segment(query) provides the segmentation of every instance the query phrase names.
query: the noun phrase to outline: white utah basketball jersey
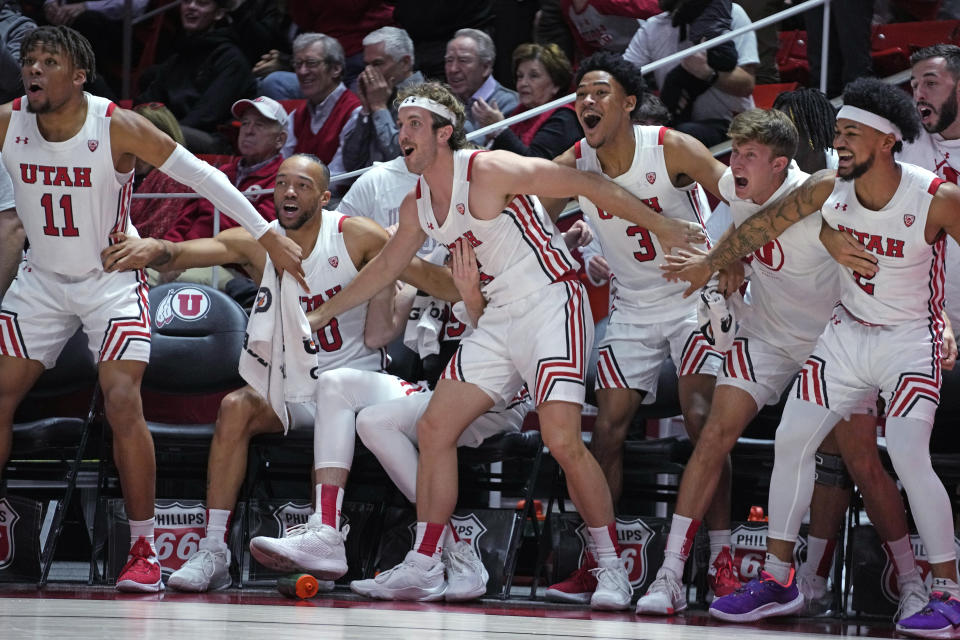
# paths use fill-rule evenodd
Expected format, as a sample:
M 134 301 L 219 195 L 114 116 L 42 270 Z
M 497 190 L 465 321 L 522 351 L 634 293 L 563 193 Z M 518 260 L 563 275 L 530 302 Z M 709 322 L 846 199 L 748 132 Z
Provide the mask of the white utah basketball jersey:
M 347 216 L 334 211 L 322 210 L 322 219 L 316 243 L 310 255 L 302 260 L 305 277 L 311 293 L 300 292 L 300 304 L 307 313 L 317 308 L 334 296 L 356 277 L 358 272 L 348 253 L 342 231 L 342 225 Z M 318 349 L 317 357 L 320 372 L 341 367 L 381 372 L 387 365 L 385 349 L 371 349 L 365 345 L 364 339 L 367 305 L 363 304 L 338 315 L 325 327 L 317 331 L 315 338 Z M 271 228 L 285 234 L 277 220 L 271 222 Z M 265 269 L 273 268 L 268 255 Z
M 109 233 L 126 230 L 128 222 L 133 173 L 117 174 L 113 163 L 110 135 L 110 117 L 116 107 L 110 100 L 85 93 L 87 116 L 80 132 L 64 142 L 47 142 L 39 132 L 35 114 L 28 112 L 26 98 L 15 99 L 3 147 L 2 159 L 13 181 L 18 215 L 22 220 L 30 245 L 28 258 L 46 270 L 72 276 L 79 276 L 94 270 L 102 270 L 100 252 L 109 245 Z
M 418 213 L 421 226 L 427 234 L 449 248 L 460 237 L 471 243 L 477 256 L 482 292 L 489 304 L 499 306 L 522 298 L 551 283 L 576 277 L 576 263 L 565 246 L 562 236 L 554 226 L 536 196 L 516 195 L 495 218 L 488 220 L 477 219 L 471 214 L 469 206 L 470 177 L 473 160 L 480 151 L 461 150 L 454 153 L 453 185 L 450 206 L 443 224 L 438 222 L 433 210 L 429 187 L 422 177 L 418 179 L 416 190 Z
M 696 296 L 684 299 L 681 295 L 688 285 L 682 282 L 668 282 L 659 267 L 664 263 L 664 252 L 656 236 L 644 228 L 599 209 L 588 199 L 579 197 L 581 208 L 598 237 L 613 275 L 611 306 L 627 313 L 610 317 L 626 318 L 645 323 L 661 322 L 685 316 L 696 303 Z M 699 187 L 696 183 L 684 188 L 677 188 L 672 183 L 664 161 L 663 140 L 667 127 L 634 125 L 635 153 L 630 169 L 612 180 L 645 203 L 656 212 L 669 217 L 703 224 L 702 211 L 706 210 Z M 584 139 L 575 143 L 576 165 L 579 170 L 603 173 L 596 151 Z
M 805 358 L 821 333 L 839 297 L 839 283 L 840 269 L 820 241 L 821 215 L 817 212 L 787 228 L 785 232 L 749 256 L 753 273 L 750 279 L 750 312 L 741 319 L 741 326 L 749 328 L 749 332 L 791 351 L 796 348 L 806 352 L 798 357 Z M 734 225 L 738 226 L 764 206 L 736 197 L 732 171 L 727 167 L 719 181 L 719 191 L 729 203 Z M 766 204 L 773 202 L 801 185 L 810 176 L 791 161 L 783 184 L 767 199 Z
M 945 140 L 941 134 L 932 134 L 921 128 L 918 138 L 912 143 L 903 142 L 903 150 L 898 156 L 898 161 L 910 163 L 933 172 L 946 181 L 957 185 L 960 177 L 960 139 Z M 949 275 L 945 281 L 945 306 L 951 320 L 960 319 L 960 276 L 960 246 L 953 238 L 948 236 L 946 252 L 946 270 Z
M 894 325 L 931 318 L 938 322 L 943 305 L 945 235 L 941 234 L 932 245 L 925 240 L 925 227 L 931 201 L 942 180 L 930 171 L 905 163 L 898 163 L 901 170 L 900 183 L 893 197 L 883 209 L 875 211 L 862 207 L 855 193 L 855 181 L 836 180 L 833 191 L 821 209 L 823 217 L 831 227 L 852 233 L 878 259 L 878 273 L 869 279 L 844 267 L 841 279 L 841 302 L 850 313 L 863 322 L 880 325 Z

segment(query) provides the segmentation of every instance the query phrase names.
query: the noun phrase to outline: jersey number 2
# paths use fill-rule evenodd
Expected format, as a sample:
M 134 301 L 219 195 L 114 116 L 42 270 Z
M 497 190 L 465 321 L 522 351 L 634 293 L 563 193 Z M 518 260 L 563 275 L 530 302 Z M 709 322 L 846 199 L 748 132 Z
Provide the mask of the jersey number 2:
M 46 193 L 41 198 L 41 205 L 44 211 L 45 223 L 43 230 L 45 235 L 52 236 L 76 237 L 79 235 L 79 231 L 74 224 L 72 205 L 72 200 L 70 195 L 63 195 L 60 199 L 59 206 L 63 213 L 64 222 L 64 226 L 59 228 L 55 225 L 54 214 L 53 198 L 52 194 Z

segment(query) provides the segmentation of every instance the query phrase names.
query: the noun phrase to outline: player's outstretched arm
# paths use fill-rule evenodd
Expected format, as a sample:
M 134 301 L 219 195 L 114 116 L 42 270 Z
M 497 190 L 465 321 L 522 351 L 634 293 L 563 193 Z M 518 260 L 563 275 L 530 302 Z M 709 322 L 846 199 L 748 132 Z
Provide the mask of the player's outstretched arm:
M 348 218 L 344 223 L 343 230 L 348 250 L 360 270 L 357 276 L 339 293 L 319 307 L 307 314 L 312 330 L 316 331 L 326 326 L 332 318 L 369 300 L 386 287 L 394 282 L 409 264 L 426 237 L 418 222 L 414 196 L 412 192 L 405 197 L 399 212 L 399 223 L 392 237 L 386 242 L 386 232 L 373 221 L 363 218 Z
M 675 256 L 665 256 L 666 263 L 661 267 L 669 280 L 686 280 L 690 284 L 683 297 L 689 296 L 707 283 L 714 273 L 761 247 L 778 236 L 791 225 L 820 209 L 832 191 L 835 178 L 834 170 L 823 170 L 811 176 L 797 188 L 763 208 L 745 221 L 730 234 L 725 236 L 709 253 L 690 251 L 681 251 Z
M 223 231 L 214 238 L 201 238 L 175 243 L 170 241 L 150 238 L 143 239 L 135 238 L 119 233 L 112 236 L 114 243 L 100 252 L 105 271 L 123 271 L 150 267 L 162 272 L 175 271 L 196 267 L 208 267 L 227 264 L 238 264 L 244 267 L 249 267 L 261 275 L 265 264 L 266 252 L 248 232 L 241 228 L 234 228 Z
M 664 160 L 669 172 L 680 175 L 684 175 L 696 182 L 719 199 L 725 201 L 720 193 L 718 183 L 726 168 L 724 164 L 718 161 L 700 141 L 691 136 L 675 130 L 668 130 L 664 138 Z
M 942 182 L 933 197 L 928 214 L 928 219 L 925 233 L 927 241 L 932 244 L 942 230 L 960 243 L 960 187 L 952 183 Z
M 615 183 L 596 173 L 575 170 L 544 159 L 523 157 L 507 152 L 495 151 L 479 155 L 474 166 L 478 184 L 484 187 L 488 186 L 504 194 L 533 194 L 550 198 L 571 197 L 582 195 L 604 210 L 646 228 L 657 235 L 660 242 L 667 252 L 676 247 L 686 247 L 694 243 L 701 243 L 706 239 L 701 227 L 694 223 L 668 218 L 658 214 L 640 200 Z
M 221 211 L 236 221 L 261 243 L 277 269 L 290 272 L 308 292 L 301 263 L 302 250 L 294 241 L 270 229 L 269 224 L 243 195 L 235 188 L 221 171 L 201 160 L 176 143 L 142 116 L 132 111 L 117 108 L 111 118 L 111 144 L 114 156 L 114 163 L 118 170 L 128 170 L 133 167 L 134 157 L 139 157 L 208 199 Z

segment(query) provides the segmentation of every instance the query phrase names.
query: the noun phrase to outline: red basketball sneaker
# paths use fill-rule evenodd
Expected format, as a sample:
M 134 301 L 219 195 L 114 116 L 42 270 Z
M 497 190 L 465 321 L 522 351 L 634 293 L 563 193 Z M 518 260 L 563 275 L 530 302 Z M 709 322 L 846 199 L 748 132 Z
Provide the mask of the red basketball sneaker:
M 586 604 L 590 602 L 593 594 L 597 587 L 598 582 L 596 577 L 590 570 L 598 567 L 591 553 L 587 553 L 583 565 L 564 580 L 549 587 L 545 593 L 545 599 L 549 601 Z
M 125 592 L 142 592 L 151 593 L 163 590 L 162 574 L 160 565 L 155 553 L 142 535 L 131 548 L 127 562 L 121 571 L 116 584 L 117 590 Z

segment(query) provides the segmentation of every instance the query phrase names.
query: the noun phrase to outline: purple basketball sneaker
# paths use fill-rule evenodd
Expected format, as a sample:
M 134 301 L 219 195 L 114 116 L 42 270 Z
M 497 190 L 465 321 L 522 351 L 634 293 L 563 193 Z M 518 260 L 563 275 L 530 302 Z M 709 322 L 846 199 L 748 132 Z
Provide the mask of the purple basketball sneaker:
M 923 638 L 952 639 L 960 638 L 960 600 L 945 592 L 933 591 L 926 607 L 918 613 L 899 621 L 896 627 L 898 632 L 907 635 Z
M 790 615 L 802 611 L 804 600 L 796 585 L 794 570 L 792 568 L 787 585 L 780 584 L 769 574 L 761 570 L 759 579 L 754 579 L 731 594 L 714 600 L 709 609 L 711 616 L 722 620 L 734 622 L 750 622 L 769 617 Z

